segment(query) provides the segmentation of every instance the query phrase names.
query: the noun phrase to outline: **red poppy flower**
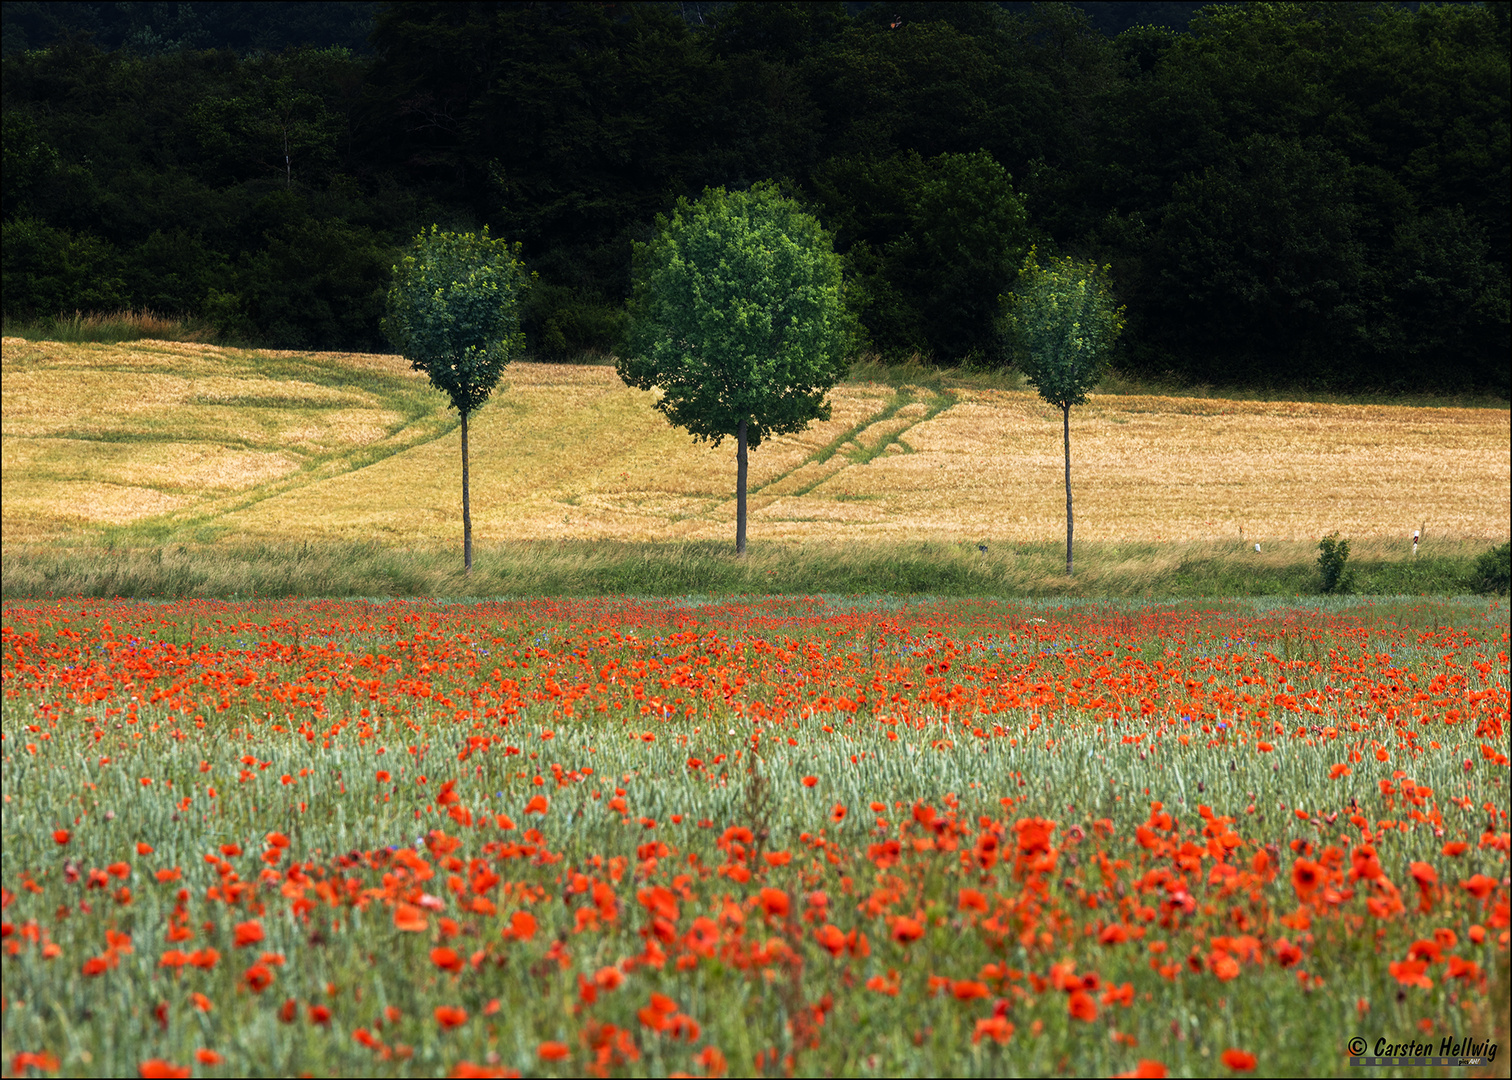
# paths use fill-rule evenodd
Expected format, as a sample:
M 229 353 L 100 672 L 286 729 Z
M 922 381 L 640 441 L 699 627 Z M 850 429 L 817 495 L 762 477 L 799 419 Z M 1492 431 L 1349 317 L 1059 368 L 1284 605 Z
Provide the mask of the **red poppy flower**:
M 1476 874 L 1469 879 L 1461 883 L 1461 888 L 1479 900 L 1485 900 L 1496 887 L 1496 881 L 1483 874 Z
M 503 933 L 505 937 L 520 941 L 527 941 L 532 939 L 538 930 L 537 920 L 530 912 L 518 910 L 511 915 L 509 928 Z
M 908 944 L 922 937 L 925 929 L 922 923 L 910 917 L 900 915 L 895 921 L 892 928 L 892 938 L 902 944 Z
M 1294 862 L 1292 880 L 1294 887 L 1300 898 L 1305 900 L 1313 894 L 1322 883 L 1326 873 L 1319 864 L 1305 859 L 1299 859 Z
M 558 1061 L 566 1059 L 569 1055 L 569 1049 L 564 1043 L 553 1041 L 541 1042 L 538 1048 L 538 1055 L 542 1060 L 551 1061 Z
M 1049 852 L 1050 840 L 1055 828 L 1055 822 L 1042 819 L 1022 819 L 1013 825 L 1018 835 L 1017 846 L 1020 853 L 1026 855 Z
M 968 910 L 980 912 L 985 912 L 989 909 L 986 897 L 978 890 L 971 888 L 962 888 L 958 894 L 958 905 L 961 910 Z
M 807 788 L 812 788 L 817 784 L 818 780 L 817 776 L 810 775 L 802 777 L 801 781 L 802 785 Z
M 464 966 L 464 960 L 453 948 L 441 946 L 430 950 L 430 958 L 433 964 L 442 969 L 449 972 L 460 972 Z
M 835 926 L 831 924 L 826 924 L 815 932 L 815 938 L 821 946 L 833 956 L 839 956 L 844 949 L 846 944 L 845 935 Z
M 1139 1080 L 1157 1080 L 1168 1076 L 1168 1070 L 1162 1063 L 1148 1059 L 1141 1059 L 1135 1069 L 1114 1075 L 1120 1078 L 1139 1078 Z
M 1273 947 L 1278 962 L 1284 968 L 1293 966 L 1302 959 L 1303 954 L 1301 949 L 1286 939 L 1282 938 L 1276 941 Z
M 974 1045 L 979 1044 L 984 1037 L 989 1037 L 999 1044 L 1008 1042 L 1015 1029 L 1014 1025 L 1003 1016 L 994 1016 L 977 1020 L 972 1039 Z
M 1251 1071 L 1255 1069 L 1257 1064 L 1257 1057 L 1253 1054 L 1231 1048 L 1223 1052 L 1221 1059 L 1225 1066 L 1236 1071 Z
M 989 997 L 991 993 L 987 985 L 979 981 L 971 980 L 961 980 L 953 983 L 951 987 L 952 994 L 957 1000 L 966 1001 Z
M 1388 965 L 1390 973 L 1400 983 L 1405 986 L 1413 986 L 1425 989 L 1431 989 L 1433 985 L 1432 980 L 1426 976 L 1427 962 L 1422 960 L 1411 960 L 1400 962 L 1392 962 Z
M 236 924 L 234 932 L 234 945 L 238 948 L 246 947 L 264 940 L 265 934 L 260 922 L 254 920 Z
M 1097 1006 L 1095 1000 L 1083 990 L 1076 990 L 1069 995 L 1068 1010 L 1072 1017 L 1089 1022 L 1096 1019 L 1097 1013 Z
M 47 1051 L 34 1052 L 22 1051 L 14 1055 L 11 1062 L 11 1074 L 21 1075 L 27 1068 L 50 1072 L 57 1072 L 61 1066 L 57 1056 Z
M 421 909 L 413 905 L 400 903 L 395 907 L 393 919 L 394 924 L 400 931 L 422 932 L 428 929 L 428 918 Z
M 450 1030 L 465 1023 L 468 1017 L 466 1010 L 457 1006 L 437 1006 L 434 1011 L 435 1020 L 443 1030 Z
M 142 1061 L 138 1068 L 139 1076 L 151 1080 L 162 1078 L 184 1078 L 191 1076 L 191 1069 L 187 1066 L 177 1066 L 163 1059 L 154 1058 Z
M 764 913 L 769 917 L 785 918 L 790 913 L 790 897 L 785 891 L 774 888 L 762 888 L 760 892 L 760 903 Z

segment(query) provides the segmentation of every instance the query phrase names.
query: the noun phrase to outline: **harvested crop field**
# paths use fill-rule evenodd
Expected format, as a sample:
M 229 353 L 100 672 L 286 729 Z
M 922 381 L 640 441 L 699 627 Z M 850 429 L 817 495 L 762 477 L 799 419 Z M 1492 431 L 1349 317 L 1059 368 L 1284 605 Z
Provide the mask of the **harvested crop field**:
M 242 351 L 188 343 L 54 344 L 7 338 L 3 345 L 3 539 L 41 541 L 110 526 L 150 527 L 159 535 L 428 542 L 453 540 L 459 517 L 459 435 L 454 412 L 397 356 Z M 1512 488 L 1512 415 L 1505 410 L 1245 401 L 1096 394 L 1071 420 L 1077 538 L 1091 541 L 1309 541 L 1336 529 L 1358 539 L 1401 537 L 1423 524 L 1437 538 L 1505 539 Z M 946 383 L 942 389 L 857 382 L 834 390 L 832 420 L 765 444 L 751 456 L 751 536 L 771 540 L 830 541 L 849 539 L 1029 542 L 1065 535 L 1060 415 L 1029 392 Z M 724 540 L 733 532 L 734 447 L 697 444 L 653 409 L 653 395 L 624 387 L 610 367 L 517 363 L 471 426 L 473 527 L 480 542 L 534 539 Z

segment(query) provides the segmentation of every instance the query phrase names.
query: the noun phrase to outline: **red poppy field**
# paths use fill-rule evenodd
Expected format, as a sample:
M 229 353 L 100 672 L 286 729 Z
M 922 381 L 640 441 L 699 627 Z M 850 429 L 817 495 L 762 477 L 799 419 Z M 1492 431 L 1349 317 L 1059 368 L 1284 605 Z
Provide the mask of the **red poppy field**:
M 6 602 L 3 609 L 3 1068 L 12 1075 L 568 1075 L 1345 1074 L 1356 1035 L 1369 1055 L 1496 1054 L 1475 1076 L 1508 1074 L 1508 617 L 1501 603 L 1425 601 L 1418 607 L 1176 607 L 753 599 L 747 602 Z

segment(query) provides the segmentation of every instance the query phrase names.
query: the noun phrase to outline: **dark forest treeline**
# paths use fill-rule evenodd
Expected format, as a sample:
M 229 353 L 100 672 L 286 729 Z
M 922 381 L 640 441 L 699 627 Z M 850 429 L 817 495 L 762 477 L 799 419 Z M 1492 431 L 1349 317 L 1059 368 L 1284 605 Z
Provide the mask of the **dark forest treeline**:
M 338 46 L 199 50 L 190 26 L 181 47 L 101 49 L 79 33 L 3 58 L 3 299 L 7 316 L 133 306 L 198 315 L 233 337 L 280 347 L 384 349 L 378 320 L 395 250 L 431 222 L 519 239 L 538 278 L 526 320 L 533 349 L 547 356 L 613 348 L 622 330 L 632 247 L 680 195 L 774 178 L 809 203 L 838 238 L 871 347 L 891 357 L 922 353 L 940 362 L 1003 363 L 996 316 L 1029 244 L 1109 263 L 1130 319 L 1118 365 L 1132 372 L 1219 384 L 1509 392 L 1509 5 L 1254 4 L 1204 8 L 1183 32 L 1140 25 L 1108 38 L 1070 5 L 898 4 L 855 11 L 843 4 L 389 4 L 376 6 L 366 53 Z

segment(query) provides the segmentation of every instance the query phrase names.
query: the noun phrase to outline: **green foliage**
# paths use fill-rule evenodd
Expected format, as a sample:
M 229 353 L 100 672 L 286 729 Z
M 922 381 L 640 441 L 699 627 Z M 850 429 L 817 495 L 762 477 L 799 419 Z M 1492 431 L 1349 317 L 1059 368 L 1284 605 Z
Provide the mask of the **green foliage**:
M 248 259 L 236 278 L 239 295 L 232 306 L 240 308 L 265 342 L 276 347 L 296 349 L 377 351 L 383 346 L 378 330 L 395 250 L 370 229 L 331 219 L 302 218 L 269 231 L 265 237 L 266 247 Z
M 840 260 L 818 222 L 770 184 L 759 184 L 744 193 L 710 188 L 696 204 L 681 199 L 671 218 L 658 218 L 659 235 L 636 250 L 636 283 L 626 355 L 618 365 L 619 374 L 631 386 L 664 391 L 656 405 L 672 423 L 716 445 L 746 422 L 749 445 L 756 448 L 767 435 L 795 432 L 831 414 L 825 396 L 843 374 L 853 327 L 845 303 Z
M 0 131 L 0 143 L 3 147 L 3 190 L 0 194 L 0 207 L 6 220 L 35 213 L 37 197 L 55 178 L 60 169 L 59 155 L 56 149 L 47 143 L 34 119 L 23 113 L 6 114 L 4 126 Z
M 1476 561 L 1470 580 L 1471 590 L 1478 594 L 1507 595 L 1512 587 L 1512 543 L 1504 543 L 1483 553 Z
M 133 293 L 140 303 L 154 311 L 209 314 L 207 303 L 212 293 L 230 282 L 233 272 L 229 258 L 211 249 L 200 232 L 177 228 L 169 231 L 155 230 L 125 255 L 124 272 Z
M 295 85 L 293 73 L 261 72 L 251 68 L 244 92 L 229 97 L 207 96 L 194 107 L 188 121 L 202 154 L 205 172 L 221 180 L 235 182 L 254 176 L 271 177 L 292 183 L 296 167 L 302 180 L 314 172 L 327 173 L 333 164 L 338 119 L 316 93 Z
M 532 347 L 551 357 L 604 351 L 620 332 L 613 311 L 631 292 L 632 247 L 679 198 L 777 176 L 811 194 L 847 262 L 855 306 L 873 346 L 892 361 L 917 353 L 947 364 L 996 365 L 1004 358 L 991 316 L 1028 236 L 1113 268 L 1131 321 L 1117 365 L 1148 380 L 1345 393 L 1512 394 L 1512 123 L 1509 25 L 1505 5 L 1212 4 L 1183 32 L 1193 5 L 1093 5 L 1097 26 L 1127 30 L 1109 41 L 1075 5 L 907 4 L 884 7 L 802 3 L 639 5 L 239 4 L 4 4 L 3 218 L 27 257 L 7 254 L 4 311 L 11 318 L 125 306 L 213 317 L 224 333 L 264 344 L 372 348 L 381 338 L 372 278 L 420 228 L 480 229 L 516 238 L 546 285 L 522 316 Z
M 1085 212 L 1078 225 L 1127 281 L 1134 342 L 1127 361 L 1156 376 L 1170 371 L 1191 381 L 1255 386 L 1299 384 L 1337 391 L 1508 391 L 1509 310 L 1509 55 L 1506 18 L 1480 5 L 1396 6 L 1260 4 L 1208 6 L 1186 34 L 1128 33 L 1118 40 L 1133 74 L 1113 90 L 1102 111 L 1097 170 L 1083 178 Z
M 527 282 L 517 252 L 506 241 L 490 239 L 486 227 L 481 235 L 443 232 L 435 226 L 416 237 L 410 251 L 395 265 L 383 327 L 393 345 L 451 399 L 452 405 L 466 416 L 486 402 L 507 363 L 524 347 L 518 316 Z
M 985 151 L 969 154 L 943 154 L 927 161 L 911 151 L 888 159 L 850 158 L 829 160 L 816 171 L 815 190 L 824 216 L 834 227 L 856 283 L 856 306 L 873 347 L 886 358 L 901 359 L 916 353 L 942 362 L 967 360 L 993 366 L 1003 359 L 997 323 L 998 299 L 1011 282 L 1027 246 L 1027 218 L 1022 199 L 1013 192 L 1007 172 Z
M 1246 139 L 1229 161 L 1177 182 L 1166 214 L 1163 250 L 1169 258 L 1152 311 L 1162 313 L 1167 339 L 1185 333 L 1189 352 L 1210 354 L 1221 366 L 1232 364 L 1236 348 L 1252 354 L 1266 350 L 1265 366 L 1285 382 L 1327 375 L 1328 369 L 1362 343 L 1371 331 L 1358 292 L 1366 272 L 1364 250 L 1358 239 L 1360 222 L 1347 159 L 1318 139 L 1304 141 L 1255 134 Z M 1183 324 L 1182 315 L 1192 308 L 1226 314 Z
M 611 355 L 618 351 L 624 338 L 629 316 L 623 306 L 579 293 L 564 286 L 544 283 L 530 290 L 522 318 L 528 339 L 539 359 L 570 360 L 588 354 Z
M 274 54 L 306 44 L 333 45 L 364 52 L 372 25 L 374 3 L 363 0 L 275 0 L 271 2 L 220 0 L 213 2 L 79 4 L 20 0 L 0 7 L 5 57 L 26 50 L 53 47 L 70 35 L 90 34 L 103 49 L 128 49 L 144 57 L 197 49 L 228 49 L 242 56 L 251 53 Z
M 1336 531 L 1319 541 L 1318 567 L 1321 575 L 1321 591 L 1326 594 L 1354 592 L 1356 575 L 1346 567 L 1350 546 L 1348 539 L 1338 539 L 1340 534 Z
M 1124 325 L 1123 308 L 1116 308 L 1104 279 L 1109 270 L 1063 257 L 1040 267 L 1035 249 L 1030 250 L 1012 296 L 1007 298 L 1005 320 L 1008 341 L 1015 363 L 1045 401 L 1064 409 L 1085 403 L 1087 393 L 1095 387 L 1105 372 L 1108 355 Z
M 128 290 L 122 276 L 120 254 L 108 240 L 88 233 L 76 233 L 50 226 L 33 217 L 4 222 L 0 245 L 0 289 L 4 294 L 6 311 L 47 316 L 78 308 L 100 310 L 121 308 L 127 305 Z

